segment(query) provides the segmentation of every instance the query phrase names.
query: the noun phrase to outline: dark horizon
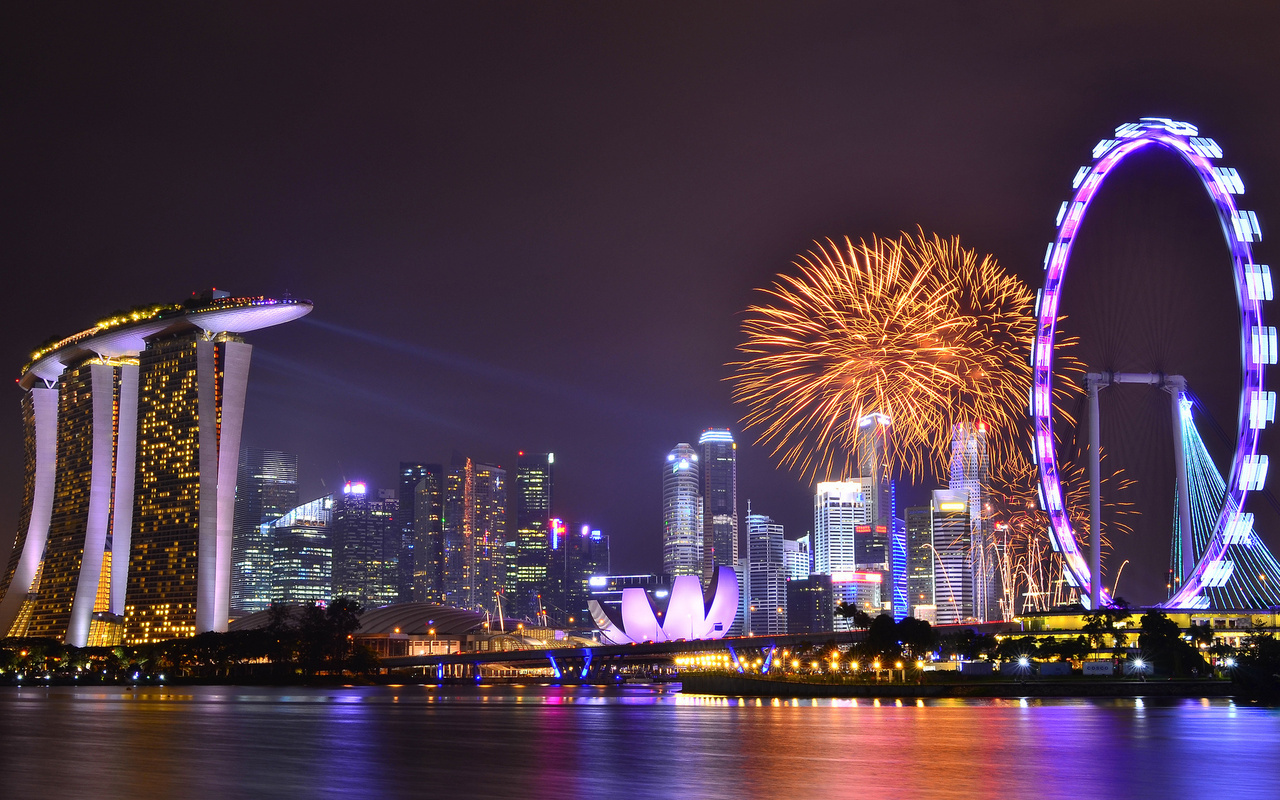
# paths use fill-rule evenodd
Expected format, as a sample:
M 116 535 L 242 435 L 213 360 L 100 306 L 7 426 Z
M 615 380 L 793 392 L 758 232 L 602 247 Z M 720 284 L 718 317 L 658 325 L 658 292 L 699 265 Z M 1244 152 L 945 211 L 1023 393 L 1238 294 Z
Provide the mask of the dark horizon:
M 669 449 L 711 427 L 731 427 L 739 443 L 739 506 L 774 516 L 794 539 L 813 526 L 810 484 L 779 468 L 740 426 L 726 381 L 744 307 L 816 239 L 888 235 L 922 226 L 996 258 L 1035 290 L 1058 206 L 1095 143 L 1120 124 L 1154 114 L 1192 121 L 1222 145 L 1264 227 L 1257 259 L 1270 264 L 1269 223 L 1280 220 L 1280 151 L 1276 147 L 1280 9 L 1249 4 L 1137 3 L 1033 7 L 1011 3 L 860 8 L 837 3 L 628 6 L 499 4 L 270 7 L 11 7 L 4 10 L 3 135 L 9 179 L 4 229 L 10 282 L 1 355 L 16 379 L 31 350 L 50 334 L 66 335 L 121 307 L 180 299 L 213 285 L 236 294 L 294 295 L 315 301 L 310 317 L 245 337 L 255 347 L 243 443 L 298 453 L 304 501 L 347 478 L 394 489 L 399 461 L 448 462 L 452 450 L 511 469 L 517 451 L 556 452 L 556 513 L 611 535 L 616 572 L 660 569 L 661 465 Z M 1062 306 L 1087 362 L 1100 368 L 1183 372 L 1219 426 L 1231 430 L 1238 396 L 1238 321 L 1221 233 L 1201 187 L 1170 155 L 1140 155 L 1104 187 L 1083 231 Z M 1120 594 L 1139 603 L 1162 600 L 1172 495 L 1167 430 L 1152 395 L 1104 395 L 1104 445 L 1135 479 L 1144 519 L 1114 559 L 1131 559 Z M 22 489 L 22 440 L 16 387 L 0 435 L 0 561 L 10 547 Z M 1280 546 L 1280 514 L 1258 501 L 1259 530 L 1275 552 Z M 900 489 L 900 510 L 932 487 Z

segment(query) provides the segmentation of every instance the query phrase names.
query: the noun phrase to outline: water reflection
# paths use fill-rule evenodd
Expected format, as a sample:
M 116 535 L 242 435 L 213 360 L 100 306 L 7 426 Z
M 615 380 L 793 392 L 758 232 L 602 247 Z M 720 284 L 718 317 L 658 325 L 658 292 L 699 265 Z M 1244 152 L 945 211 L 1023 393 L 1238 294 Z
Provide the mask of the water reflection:
M 907 797 L 1202 797 L 1220 794 L 1228 774 L 1233 796 L 1280 797 L 1280 769 L 1273 754 L 1280 743 L 1280 712 L 1213 700 L 917 700 L 720 698 L 684 695 L 666 687 L 397 687 L 305 688 L 205 687 L 0 689 L 0 756 L 4 762 L 4 797 L 76 795 L 101 798 L 552 797 L 861 797 L 884 795 Z

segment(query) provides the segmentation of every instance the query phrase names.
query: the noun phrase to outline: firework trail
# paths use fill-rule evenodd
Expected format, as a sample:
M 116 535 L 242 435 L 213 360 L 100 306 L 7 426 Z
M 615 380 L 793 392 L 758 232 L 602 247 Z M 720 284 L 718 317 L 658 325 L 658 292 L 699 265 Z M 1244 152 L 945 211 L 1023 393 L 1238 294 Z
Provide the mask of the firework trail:
M 919 231 L 892 239 L 815 243 L 815 249 L 797 258 L 798 275 L 780 275 L 762 304 L 750 306 L 743 324 L 742 360 L 731 363 L 734 398 L 748 408 L 743 420 L 781 463 L 809 478 L 848 477 L 856 467 L 856 438 L 860 419 L 876 412 L 892 418 L 886 446 L 899 474 L 944 476 L 953 424 L 981 420 L 987 425 L 993 463 L 1014 458 L 1025 435 L 1025 409 L 1032 376 L 1026 353 L 1035 331 L 1033 292 L 991 258 L 962 247 L 956 237 L 946 239 Z M 1058 401 L 1076 390 L 1071 374 L 1083 372 L 1069 357 L 1058 356 Z
M 1002 463 L 993 473 L 991 484 L 992 505 L 988 512 L 996 534 L 989 546 L 995 551 L 992 555 L 1002 581 L 1006 618 L 1017 612 L 1042 611 L 1076 600 L 1063 578 L 1065 567 L 1060 555 L 1052 550 L 1048 538 L 1049 517 L 1039 506 L 1037 494 L 1038 474 L 1035 466 L 1023 456 Z M 1101 484 L 1104 514 L 1102 533 L 1103 559 L 1110 552 L 1112 535 L 1133 533 L 1128 521 L 1138 514 L 1131 501 L 1119 500 L 1135 482 L 1124 474 L 1122 469 L 1107 471 L 1104 467 Z M 1065 505 L 1072 527 L 1088 542 L 1090 528 L 1089 483 L 1084 464 L 1062 463 L 1060 467 Z M 1101 463 L 1106 464 L 1106 452 L 1101 452 Z

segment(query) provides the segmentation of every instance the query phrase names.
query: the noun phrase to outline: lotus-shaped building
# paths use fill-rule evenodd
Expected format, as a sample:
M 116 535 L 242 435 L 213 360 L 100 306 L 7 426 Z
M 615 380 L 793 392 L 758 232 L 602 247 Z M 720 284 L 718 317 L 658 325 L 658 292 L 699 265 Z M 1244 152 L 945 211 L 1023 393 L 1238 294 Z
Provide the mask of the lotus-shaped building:
M 730 567 L 719 566 L 706 593 L 702 590 L 699 578 L 695 576 L 681 576 L 676 578 L 666 598 L 658 598 L 649 594 L 643 587 L 623 588 L 620 609 L 607 609 L 594 599 L 588 601 L 589 609 L 603 639 L 610 644 L 623 644 L 688 639 L 721 638 L 728 632 L 738 611 L 739 589 L 736 575 Z

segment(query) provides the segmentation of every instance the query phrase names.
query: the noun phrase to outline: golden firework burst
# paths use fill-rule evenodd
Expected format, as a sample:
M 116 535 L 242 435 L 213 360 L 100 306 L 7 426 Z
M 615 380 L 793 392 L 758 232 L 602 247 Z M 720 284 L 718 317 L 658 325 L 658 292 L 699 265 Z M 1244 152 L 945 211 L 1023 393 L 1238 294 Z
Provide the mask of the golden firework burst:
M 818 243 L 794 262 L 800 274 L 780 275 L 772 287 L 763 290 L 769 301 L 747 309 L 740 361 L 732 362 L 733 397 L 748 408 L 742 422 L 758 431 L 757 442 L 767 444 L 781 463 L 811 478 L 847 477 L 855 466 L 858 421 L 878 412 L 893 420 L 886 442 L 897 472 L 914 477 L 943 474 L 954 424 L 979 421 L 986 424 L 993 462 L 1012 457 L 1023 439 L 1032 373 L 1026 356 L 1035 331 L 1032 291 L 993 259 L 962 247 L 957 237 L 946 239 L 920 231 L 888 239 Z M 1081 370 L 1068 358 L 1058 359 L 1058 375 Z M 1074 381 L 1059 380 L 1059 398 L 1073 391 Z

